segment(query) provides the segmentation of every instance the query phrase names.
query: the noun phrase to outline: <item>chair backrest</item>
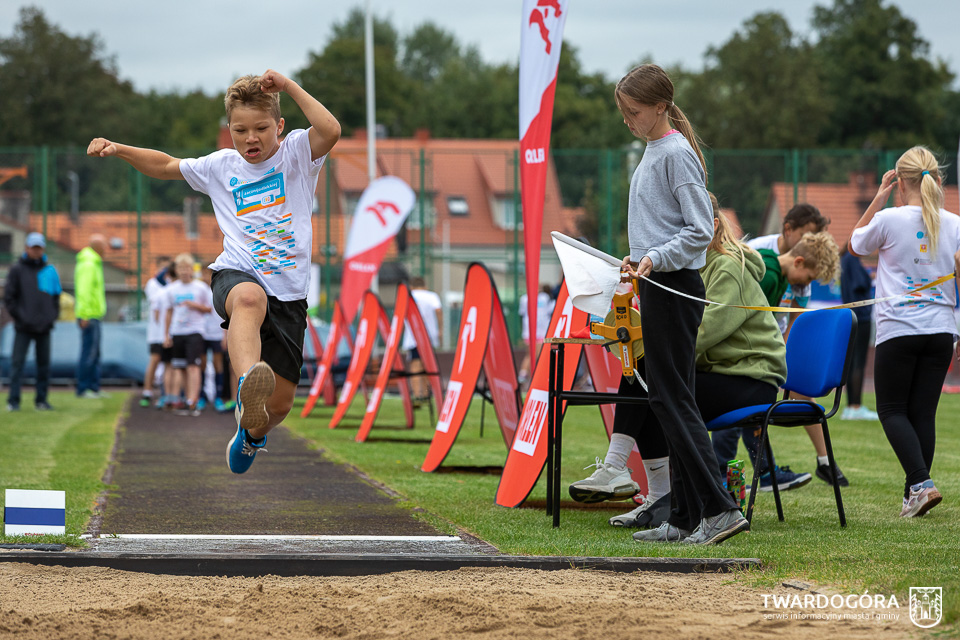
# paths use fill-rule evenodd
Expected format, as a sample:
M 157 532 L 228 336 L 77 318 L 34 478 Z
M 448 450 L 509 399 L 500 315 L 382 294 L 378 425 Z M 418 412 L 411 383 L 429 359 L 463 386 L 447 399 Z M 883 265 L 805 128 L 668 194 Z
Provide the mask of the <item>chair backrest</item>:
M 844 384 L 856 331 L 856 319 L 851 309 L 827 309 L 801 313 L 791 327 L 786 346 L 787 378 L 784 389 L 815 398 L 823 396 Z

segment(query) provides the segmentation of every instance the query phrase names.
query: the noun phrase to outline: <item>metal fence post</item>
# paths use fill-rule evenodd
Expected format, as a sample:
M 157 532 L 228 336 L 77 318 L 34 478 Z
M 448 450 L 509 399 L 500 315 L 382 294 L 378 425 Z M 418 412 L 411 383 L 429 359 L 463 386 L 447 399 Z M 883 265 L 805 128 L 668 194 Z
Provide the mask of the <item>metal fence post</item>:
M 419 164 L 420 178 L 418 203 L 420 231 L 419 255 L 420 261 L 420 276 L 426 279 L 426 251 L 425 220 L 425 151 L 422 146 L 419 151 Z

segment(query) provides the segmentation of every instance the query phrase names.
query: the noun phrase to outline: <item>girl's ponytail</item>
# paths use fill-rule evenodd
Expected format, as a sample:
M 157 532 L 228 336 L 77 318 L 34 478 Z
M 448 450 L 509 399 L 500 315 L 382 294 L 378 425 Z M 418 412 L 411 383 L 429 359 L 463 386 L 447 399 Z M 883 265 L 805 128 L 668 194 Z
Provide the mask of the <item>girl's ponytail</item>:
M 897 163 L 897 174 L 899 179 L 918 185 L 921 197 L 921 207 L 922 217 L 931 256 L 935 255 L 938 247 L 941 222 L 941 216 L 940 212 L 943 206 L 944 196 L 940 181 L 941 174 L 938 162 L 932 153 L 926 147 L 918 146 L 910 149 L 901 156 Z
M 745 251 L 753 251 L 748 246 L 740 241 L 735 235 L 732 226 L 721 210 L 717 199 L 712 192 L 708 192 L 709 197 L 713 208 L 713 216 L 717 223 L 716 229 L 713 238 L 708 246 L 708 250 L 712 250 L 725 255 L 730 255 L 731 252 L 728 247 L 732 248 L 739 256 L 741 263 L 741 272 L 745 272 Z
M 707 173 L 707 167 L 704 156 L 700 148 L 702 141 L 696 133 L 692 125 L 680 108 L 670 101 L 667 111 L 669 118 L 680 132 L 687 140 L 698 157 L 704 171 L 705 178 L 708 178 Z

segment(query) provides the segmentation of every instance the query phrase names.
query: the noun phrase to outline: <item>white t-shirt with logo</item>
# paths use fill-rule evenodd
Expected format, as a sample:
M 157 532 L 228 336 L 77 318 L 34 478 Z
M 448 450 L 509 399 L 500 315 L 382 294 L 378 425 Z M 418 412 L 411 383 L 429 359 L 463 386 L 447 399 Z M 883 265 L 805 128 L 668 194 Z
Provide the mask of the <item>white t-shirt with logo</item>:
M 436 312 L 442 308 L 440 296 L 434 292 L 424 289 L 411 289 L 410 293 L 422 318 L 430 340 L 434 347 L 438 346 L 439 340 L 439 326 Z M 417 346 L 408 322 L 405 327 L 402 349 L 409 350 Z
M 312 241 L 311 215 L 318 176 L 326 156 L 313 161 L 307 130 L 297 129 L 287 135 L 274 155 L 261 163 L 250 164 L 234 149 L 223 149 L 201 158 L 180 160 L 180 172 L 192 188 L 210 196 L 219 226 L 224 235 L 223 251 L 210 267 L 214 270 L 233 269 L 253 275 L 268 294 L 284 301 L 305 299 L 308 291 Z
M 202 334 L 204 329 L 206 313 L 191 308 L 185 305 L 185 301 L 191 301 L 205 306 L 212 307 L 212 296 L 210 288 L 200 281 L 194 280 L 188 283 L 177 280 L 167 285 L 164 289 L 167 307 L 173 309 L 169 332 L 170 336 L 197 334 Z
M 538 340 L 544 340 L 551 318 L 555 304 L 554 300 L 546 293 L 541 291 L 537 295 L 537 336 Z M 527 294 L 522 294 L 519 299 L 518 303 L 520 316 L 522 325 L 522 340 L 529 340 L 529 325 L 527 321 Z
M 164 342 L 164 328 L 166 304 L 166 297 L 163 295 L 165 286 L 158 281 L 156 277 L 152 277 L 145 285 L 144 290 L 147 306 L 147 329 L 146 336 L 148 344 L 155 344 Z
M 796 300 L 798 307 L 807 307 L 812 293 L 812 283 L 801 287 L 792 285 L 788 286 L 778 306 L 791 307 Z M 772 234 L 751 239 L 747 241 L 747 245 L 755 250 L 766 249 L 780 255 L 778 241 L 780 234 Z M 786 332 L 789 320 L 789 314 L 775 314 L 782 334 Z
M 876 279 L 877 298 L 901 294 L 954 271 L 954 255 L 960 247 L 960 217 L 942 209 L 937 253 L 932 255 L 922 219 L 921 207 L 911 205 L 886 209 L 877 213 L 869 224 L 854 231 L 851 238 L 851 247 L 855 253 L 865 256 L 879 250 L 879 259 Z M 958 336 L 954 312 L 957 299 L 953 280 L 923 291 L 914 296 L 876 303 L 876 344 L 900 336 L 946 333 Z

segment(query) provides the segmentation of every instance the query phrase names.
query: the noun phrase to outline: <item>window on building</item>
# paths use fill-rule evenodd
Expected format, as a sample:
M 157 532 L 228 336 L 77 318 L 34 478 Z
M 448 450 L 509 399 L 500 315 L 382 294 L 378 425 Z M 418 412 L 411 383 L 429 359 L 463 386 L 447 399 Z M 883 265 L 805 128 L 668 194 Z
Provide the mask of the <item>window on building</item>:
M 513 194 L 497 195 L 493 200 L 493 211 L 494 223 L 499 227 L 503 229 L 513 229 L 518 222 L 518 228 L 523 229 L 522 218 L 522 209 L 519 202 L 514 200 Z M 517 216 L 521 216 L 518 221 Z
M 468 216 L 470 212 L 469 210 L 469 206 L 465 197 L 461 196 L 447 196 L 447 204 L 448 210 L 451 216 Z

